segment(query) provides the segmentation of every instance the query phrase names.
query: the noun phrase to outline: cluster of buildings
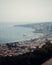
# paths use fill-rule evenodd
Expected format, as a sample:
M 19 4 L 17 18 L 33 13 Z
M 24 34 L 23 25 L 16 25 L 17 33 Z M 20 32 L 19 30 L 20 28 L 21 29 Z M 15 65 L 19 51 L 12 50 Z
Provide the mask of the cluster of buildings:
M 41 47 L 46 44 L 44 43 L 48 40 L 44 38 L 36 40 L 24 41 L 14 42 L 12 43 L 0 44 L 0 56 L 14 56 L 25 53 L 29 52 L 33 52 L 37 47 L 39 48 L 43 48 Z M 49 39 L 51 42 L 52 44 L 52 38 L 49 38 Z

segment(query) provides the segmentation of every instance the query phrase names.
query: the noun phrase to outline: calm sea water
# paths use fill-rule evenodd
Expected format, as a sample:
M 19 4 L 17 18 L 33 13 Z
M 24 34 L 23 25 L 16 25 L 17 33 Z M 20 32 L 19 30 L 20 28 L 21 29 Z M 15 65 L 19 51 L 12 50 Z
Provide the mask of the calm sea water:
M 0 43 L 15 42 L 20 41 L 28 40 L 40 37 L 42 35 L 39 33 L 33 33 L 34 29 L 25 27 L 21 27 L 17 26 L 19 27 L 14 27 L 13 25 L 5 24 L 0 24 Z

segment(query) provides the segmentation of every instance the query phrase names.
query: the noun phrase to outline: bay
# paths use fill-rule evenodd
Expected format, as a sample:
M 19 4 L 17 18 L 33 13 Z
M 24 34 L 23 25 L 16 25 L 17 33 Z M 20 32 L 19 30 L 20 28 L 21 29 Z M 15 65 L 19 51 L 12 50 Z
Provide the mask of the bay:
M 33 33 L 34 30 L 36 30 L 31 28 L 25 27 L 18 27 L 20 26 L 14 27 L 14 25 L 8 24 L 0 24 L 0 43 L 7 43 L 20 41 L 28 40 L 40 37 L 41 36 L 43 35 L 40 33 Z

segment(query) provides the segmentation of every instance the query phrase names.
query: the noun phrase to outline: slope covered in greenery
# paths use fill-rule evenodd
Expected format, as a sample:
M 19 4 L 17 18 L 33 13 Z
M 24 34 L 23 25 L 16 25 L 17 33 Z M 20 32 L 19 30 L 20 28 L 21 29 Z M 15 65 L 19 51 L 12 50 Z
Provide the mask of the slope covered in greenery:
M 46 42 L 46 43 L 42 48 L 38 48 L 33 51 L 35 52 L 31 52 L 21 55 L 9 57 L 8 56 L 6 57 L 0 56 L 0 65 L 40 65 L 47 60 L 52 57 L 52 44 L 50 42 Z

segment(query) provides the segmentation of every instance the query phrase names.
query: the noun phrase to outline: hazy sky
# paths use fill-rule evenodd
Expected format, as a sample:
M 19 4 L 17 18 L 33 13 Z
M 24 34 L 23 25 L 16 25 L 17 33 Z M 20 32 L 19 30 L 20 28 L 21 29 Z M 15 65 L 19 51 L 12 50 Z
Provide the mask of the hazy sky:
M 40 21 L 44 22 L 47 21 L 45 22 L 49 21 L 52 21 L 52 0 L 0 0 L 0 22 L 42 22 Z

